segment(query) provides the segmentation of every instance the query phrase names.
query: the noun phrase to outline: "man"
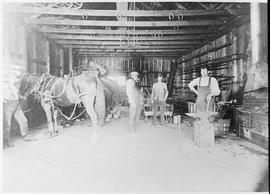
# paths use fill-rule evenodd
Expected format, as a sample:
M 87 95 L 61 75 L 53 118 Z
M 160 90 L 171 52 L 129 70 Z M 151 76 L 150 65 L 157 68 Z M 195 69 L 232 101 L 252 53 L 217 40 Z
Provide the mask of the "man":
M 3 83 L 3 135 L 3 146 L 4 148 L 8 147 L 12 147 L 13 145 L 10 141 L 10 132 L 12 117 L 14 116 L 15 119 L 18 123 L 20 127 L 21 134 L 23 137 L 25 141 L 29 141 L 34 140 L 28 132 L 29 127 L 28 126 L 28 122 L 25 116 L 20 107 L 18 99 L 18 87 L 19 75 L 17 74 L 11 74 L 11 75 L 8 79 L 8 80 Z
M 212 97 L 219 95 L 220 93 L 219 85 L 218 84 L 217 80 L 213 77 L 209 77 L 208 75 L 208 71 L 206 67 L 202 67 L 204 68 L 201 68 L 201 77 L 195 79 L 190 82 L 189 85 L 188 85 L 191 90 L 197 94 L 197 98 L 196 102 L 197 110 L 198 112 L 213 111 L 214 107 L 214 98 Z M 197 90 L 196 91 L 195 86 L 197 86 Z
M 162 81 L 163 78 L 161 73 L 159 73 L 157 77 L 157 82 L 153 84 L 152 92 L 151 96 L 151 100 L 153 105 L 153 125 L 155 125 L 157 121 L 157 110 L 159 106 L 160 112 L 160 116 L 162 124 L 164 124 L 164 115 L 166 99 L 167 99 L 168 95 L 167 85 L 163 82 Z
M 130 107 L 129 123 L 130 127 L 130 131 L 133 132 L 133 131 L 136 132 L 136 127 L 140 117 L 141 111 L 141 94 L 139 84 L 138 72 L 133 71 L 133 72 L 130 73 L 130 79 L 127 80 L 126 85 L 126 92 L 127 94 Z

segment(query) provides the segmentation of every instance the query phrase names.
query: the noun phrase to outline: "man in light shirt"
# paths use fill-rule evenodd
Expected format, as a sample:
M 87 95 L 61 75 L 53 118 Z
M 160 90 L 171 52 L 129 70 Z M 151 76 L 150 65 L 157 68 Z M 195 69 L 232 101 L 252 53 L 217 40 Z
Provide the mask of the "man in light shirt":
M 208 71 L 206 67 L 202 68 L 201 69 L 201 77 L 195 79 L 190 82 L 189 85 L 188 85 L 191 90 L 197 94 L 197 98 L 196 102 L 197 110 L 198 112 L 213 111 L 214 107 L 214 96 L 218 96 L 220 93 L 219 84 L 218 86 L 218 81 L 213 77 L 208 76 Z M 197 86 L 197 90 L 196 91 L 195 86 Z
M 157 110 L 159 106 L 160 112 L 160 116 L 162 124 L 164 124 L 164 115 L 166 99 L 167 99 L 168 95 L 167 85 L 163 82 L 162 83 L 162 78 L 163 78 L 161 73 L 159 73 L 157 77 L 157 82 L 153 84 L 152 92 L 151 96 L 151 100 L 153 105 L 153 124 L 154 126 L 157 122 Z
M 29 132 L 29 129 L 28 122 L 22 110 L 21 109 L 19 102 L 18 87 L 19 84 L 20 74 L 12 73 L 3 83 L 3 147 L 5 148 L 14 146 L 13 145 L 10 141 L 10 133 L 12 121 L 12 117 L 14 117 L 18 124 L 19 124 L 20 130 L 22 136 L 25 141 L 31 141 L 35 140 Z
M 130 128 L 130 132 L 136 132 L 136 127 L 138 123 L 140 117 L 141 111 L 141 92 L 140 90 L 138 72 L 133 71 L 133 72 L 130 73 L 130 79 L 127 80 L 126 85 L 126 92 L 127 94 L 130 107 L 129 122 Z

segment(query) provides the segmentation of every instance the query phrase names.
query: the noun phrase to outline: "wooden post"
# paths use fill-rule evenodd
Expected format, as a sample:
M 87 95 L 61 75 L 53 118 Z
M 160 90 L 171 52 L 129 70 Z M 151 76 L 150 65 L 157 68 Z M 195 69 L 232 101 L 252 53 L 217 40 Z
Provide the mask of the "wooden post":
M 64 53 L 63 49 L 60 49 L 60 76 L 63 77 L 64 71 L 63 73 L 64 69 Z
M 260 37 L 261 33 L 260 18 L 260 14 L 259 3 L 255 2 L 252 2 L 250 8 L 250 21 L 251 27 L 250 25 L 251 31 L 252 49 L 252 64 L 254 64 L 258 62 L 259 61 L 260 47 Z
M 45 43 L 45 49 L 46 63 L 46 74 L 50 74 L 51 73 L 50 70 L 50 44 L 48 40 L 46 40 Z
M 33 51 L 32 55 L 35 60 L 36 56 L 36 36 L 37 35 L 33 34 L 32 45 L 32 51 Z M 33 71 L 32 73 L 40 73 L 38 72 L 37 71 L 37 64 L 33 62 L 32 64 L 33 68 L 32 67 Z M 42 73 L 44 73 L 43 71 Z
M 69 71 L 70 75 L 72 75 L 73 69 L 72 70 L 73 64 L 72 66 L 73 62 L 73 58 L 72 51 L 72 46 L 69 46 Z

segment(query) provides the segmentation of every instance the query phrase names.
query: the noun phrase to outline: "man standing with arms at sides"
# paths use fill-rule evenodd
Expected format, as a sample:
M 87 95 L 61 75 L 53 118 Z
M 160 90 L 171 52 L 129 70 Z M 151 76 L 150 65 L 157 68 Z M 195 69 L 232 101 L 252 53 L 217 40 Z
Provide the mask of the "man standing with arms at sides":
M 162 78 L 163 78 L 161 73 L 159 73 L 157 77 L 157 82 L 153 84 L 152 92 L 151 96 L 151 100 L 153 105 L 153 125 L 156 125 L 157 119 L 157 110 L 159 106 L 160 110 L 161 123 L 164 124 L 164 116 L 165 106 L 166 100 L 168 96 L 168 91 L 167 86 L 163 81 L 162 83 Z
M 130 79 L 127 80 L 126 85 L 126 92 L 127 94 L 130 107 L 129 119 L 130 131 L 131 132 L 136 132 L 136 127 L 138 123 L 140 117 L 141 111 L 141 95 L 139 83 L 138 72 L 134 71 L 130 73 Z
M 219 84 L 218 86 L 218 81 L 213 77 L 208 76 L 208 71 L 206 67 L 202 67 L 204 68 L 201 68 L 201 77 L 195 79 L 190 82 L 189 85 L 188 85 L 191 90 L 197 94 L 197 98 L 196 102 L 197 110 L 198 112 L 213 111 L 214 107 L 214 96 L 218 96 L 220 93 Z M 197 86 L 197 90 L 196 91 L 195 86 Z

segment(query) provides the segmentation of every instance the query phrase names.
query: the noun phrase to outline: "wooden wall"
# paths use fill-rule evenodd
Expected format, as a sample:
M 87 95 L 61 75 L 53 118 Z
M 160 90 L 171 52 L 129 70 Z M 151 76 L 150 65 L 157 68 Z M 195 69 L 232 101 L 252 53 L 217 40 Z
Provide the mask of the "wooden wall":
M 60 64 L 60 57 L 61 59 L 60 53 L 61 47 L 38 32 L 32 28 L 28 28 L 27 31 L 27 56 L 28 68 L 28 72 L 33 73 L 39 74 L 48 73 L 52 75 L 55 75 L 60 76 L 61 74 L 62 68 Z
M 88 62 L 93 59 L 100 64 L 107 68 L 109 74 L 114 75 L 120 75 L 118 74 L 125 75 L 128 79 L 129 72 L 136 71 L 140 73 L 141 86 L 144 88 L 151 88 L 153 84 L 156 80 L 157 73 L 162 73 L 164 77 L 164 81 L 168 81 L 171 71 L 171 66 L 175 61 L 171 59 L 149 58 L 131 58 L 133 57 L 125 58 L 117 57 L 107 58 L 103 58 L 95 57 L 93 58 L 89 56 L 77 56 L 74 64 L 78 64 L 74 67 L 74 71 L 77 75 L 84 69 L 88 69 Z

